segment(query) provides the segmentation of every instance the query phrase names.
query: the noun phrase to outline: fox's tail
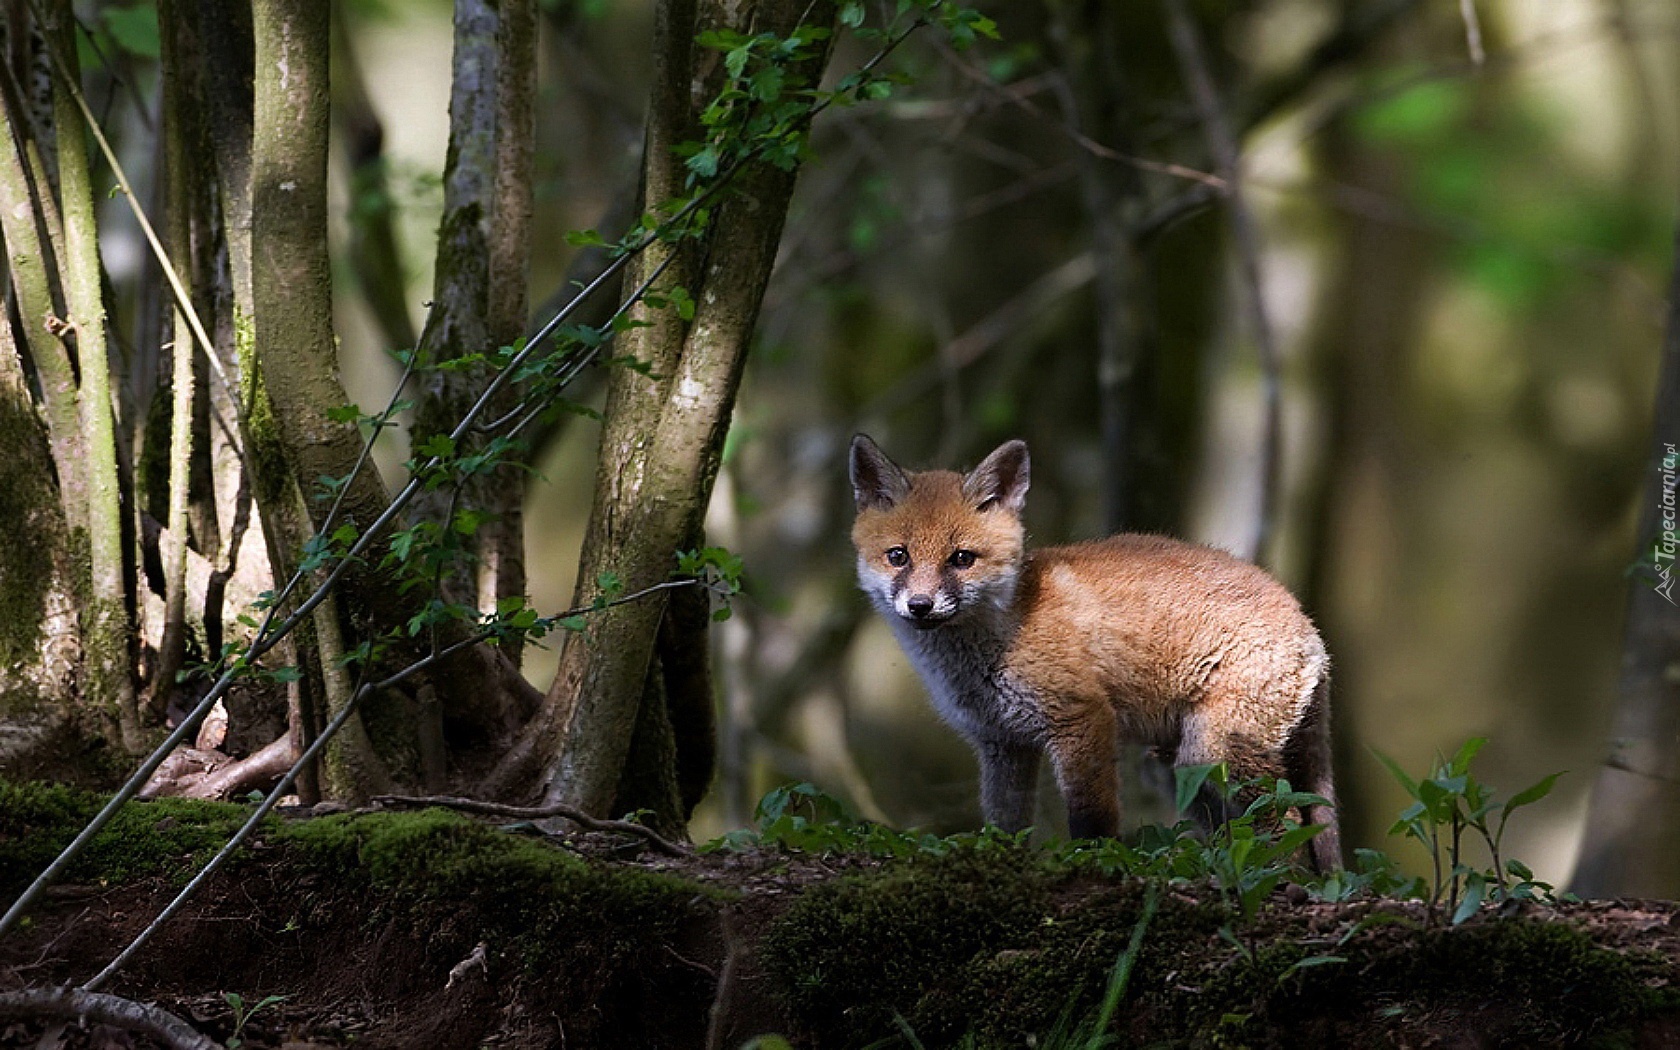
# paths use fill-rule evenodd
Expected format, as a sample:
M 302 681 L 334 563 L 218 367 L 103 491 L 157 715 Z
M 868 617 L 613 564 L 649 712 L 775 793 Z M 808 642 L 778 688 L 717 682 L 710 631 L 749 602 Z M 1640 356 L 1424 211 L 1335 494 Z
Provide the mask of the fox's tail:
M 1330 675 L 1326 669 L 1315 688 L 1310 702 L 1292 737 L 1289 759 L 1291 781 L 1301 789 L 1322 796 L 1330 804 L 1305 807 L 1302 815 L 1307 823 L 1324 825 L 1324 830 L 1310 841 L 1310 850 L 1314 866 L 1321 874 L 1343 867 L 1332 763 L 1330 723 Z

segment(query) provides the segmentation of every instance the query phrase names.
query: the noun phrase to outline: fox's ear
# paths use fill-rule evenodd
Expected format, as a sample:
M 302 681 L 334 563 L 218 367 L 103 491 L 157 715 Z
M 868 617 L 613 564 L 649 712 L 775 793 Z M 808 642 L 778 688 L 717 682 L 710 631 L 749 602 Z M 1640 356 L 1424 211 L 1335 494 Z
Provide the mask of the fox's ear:
M 909 478 L 901 468 L 896 464 L 866 435 L 858 434 L 853 439 L 850 456 L 850 473 L 857 511 L 861 511 L 871 508 L 890 509 L 903 499 L 909 489 Z
M 964 477 L 963 490 L 966 497 L 982 512 L 998 506 L 1017 515 L 1021 514 L 1030 480 L 1030 461 L 1026 444 L 1019 440 L 1012 440 L 1002 445 Z

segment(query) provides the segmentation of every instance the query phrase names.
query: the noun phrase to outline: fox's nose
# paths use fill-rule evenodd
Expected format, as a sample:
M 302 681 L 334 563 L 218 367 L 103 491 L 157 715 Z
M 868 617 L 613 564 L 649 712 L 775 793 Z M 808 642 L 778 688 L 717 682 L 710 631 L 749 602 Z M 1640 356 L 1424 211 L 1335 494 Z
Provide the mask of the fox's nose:
M 910 597 L 907 601 L 907 608 L 911 616 L 915 618 L 926 618 L 934 609 L 934 600 L 928 596 L 918 595 Z

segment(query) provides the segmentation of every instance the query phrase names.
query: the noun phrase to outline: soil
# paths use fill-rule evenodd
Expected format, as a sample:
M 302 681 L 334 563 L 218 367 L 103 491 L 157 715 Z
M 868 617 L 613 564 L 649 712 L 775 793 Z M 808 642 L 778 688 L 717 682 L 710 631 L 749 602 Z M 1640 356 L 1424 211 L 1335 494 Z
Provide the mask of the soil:
M 1043 877 L 1030 855 L 911 861 L 757 848 L 669 857 L 610 833 L 568 836 L 560 853 L 592 882 L 557 884 L 529 850 L 555 847 L 526 837 L 501 869 L 443 862 L 440 844 L 515 839 L 504 830 L 444 816 L 397 828 L 414 848 L 390 871 L 368 836 L 316 852 L 272 828 L 219 875 L 103 991 L 162 1006 L 220 1043 L 251 1048 L 740 1047 L 773 1032 L 800 1046 L 926 1045 L 1045 1046 L 1094 1013 L 1117 953 L 1135 931 L 1145 891 L 1137 881 L 1084 874 Z M 1287 887 L 1249 923 L 1233 927 L 1210 890 L 1159 889 L 1133 982 L 1112 1024 L 1120 1046 L 1483 1048 L 1545 1046 L 1680 1047 L 1680 906 L 1670 902 L 1606 901 L 1487 910 L 1459 928 L 1446 929 L 1420 905 L 1374 900 L 1322 905 Z M 0 992 L 84 982 L 153 918 L 184 881 L 178 865 L 136 876 L 79 878 L 53 888 L 25 927 L 0 940 Z M 0 1019 L 0 1048 L 145 1048 L 162 1045 L 108 1026 Z M 0 872 L 8 900 L 32 873 Z M 550 891 L 578 898 L 558 906 L 539 899 Z

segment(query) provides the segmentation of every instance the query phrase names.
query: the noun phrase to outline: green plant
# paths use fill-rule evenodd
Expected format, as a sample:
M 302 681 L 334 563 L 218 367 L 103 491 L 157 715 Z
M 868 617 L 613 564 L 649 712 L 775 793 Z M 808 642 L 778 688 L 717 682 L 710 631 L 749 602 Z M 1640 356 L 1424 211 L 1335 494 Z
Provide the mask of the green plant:
M 242 1033 L 247 1025 L 260 1011 L 277 1005 L 289 997 L 285 995 L 269 995 L 253 1004 L 247 1004 L 242 996 L 234 992 L 224 992 L 222 997 L 233 1011 L 234 1028 L 225 1044 L 228 1050 L 236 1050 L 243 1045 Z
M 857 852 L 884 858 L 902 858 L 918 855 L 942 856 L 956 849 L 1025 843 L 1028 833 L 1008 834 L 995 828 L 944 837 L 913 831 L 902 831 L 853 816 L 843 802 L 806 781 L 771 789 L 756 806 L 753 828 L 733 830 L 699 847 L 701 852 L 748 849 L 763 846 L 776 846 L 812 853 Z
M 1403 875 L 1394 859 L 1380 850 L 1360 848 L 1355 850 L 1354 863 L 1351 868 L 1335 870 L 1308 881 L 1305 885 L 1311 895 L 1321 902 L 1338 903 L 1365 896 L 1392 897 L 1406 899 L 1420 899 L 1428 896 L 1428 887 L 1422 877 Z
M 1550 793 L 1561 773 L 1552 773 L 1501 803 L 1492 789 L 1476 779 L 1469 770 L 1474 759 L 1488 741 L 1479 736 L 1466 741 L 1451 759 L 1438 758 L 1429 776 L 1415 780 L 1387 755 L 1374 752 L 1413 799 L 1389 830 L 1390 835 L 1400 834 L 1413 839 L 1428 849 L 1434 874 L 1428 897 L 1432 912 L 1441 907 L 1443 894 L 1451 924 L 1456 925 L 1473 916 L 1484 901 L 1554 899 L 1551 884 L 1536 880 L 1528 867 L 1517 860 L 1501 858 L 1502 841 L 1510 816 L 1518 809 L 1539 801 Z M 1466 832 L 1475 830 L 1487 847 L 1493 865 L 1482 869 L 1467 863 L 1464 854 Z
M 1139 829 L 1134 841 L 1104 840 L 1070 843 L 1063 849 L 1066 860 L 1095 867 L 1105 874 L 1122 874 L 1187 883 L 1210 882 L 1217 888 L 1231 913 L 1244 921 L 1251 920 L 1261 904 L 1286 877 L 1301 881 L 1309 876 L 1294 860 L 1302 846 L 1323 829 L 1317 825 L 1301 825 L 1295 817 L 1302 806 L 1327 804 L 1320 796 L 1294 790 L 1286 780 L 1233 780 L 1226 765 L 1181 766 L 1175 769 L 1177 807 L 1184 812 L 1205 792 L 1217 801 L 1227 817 L 1204 833 L 1188 820 L 1166 827 L 1150 825 Z

